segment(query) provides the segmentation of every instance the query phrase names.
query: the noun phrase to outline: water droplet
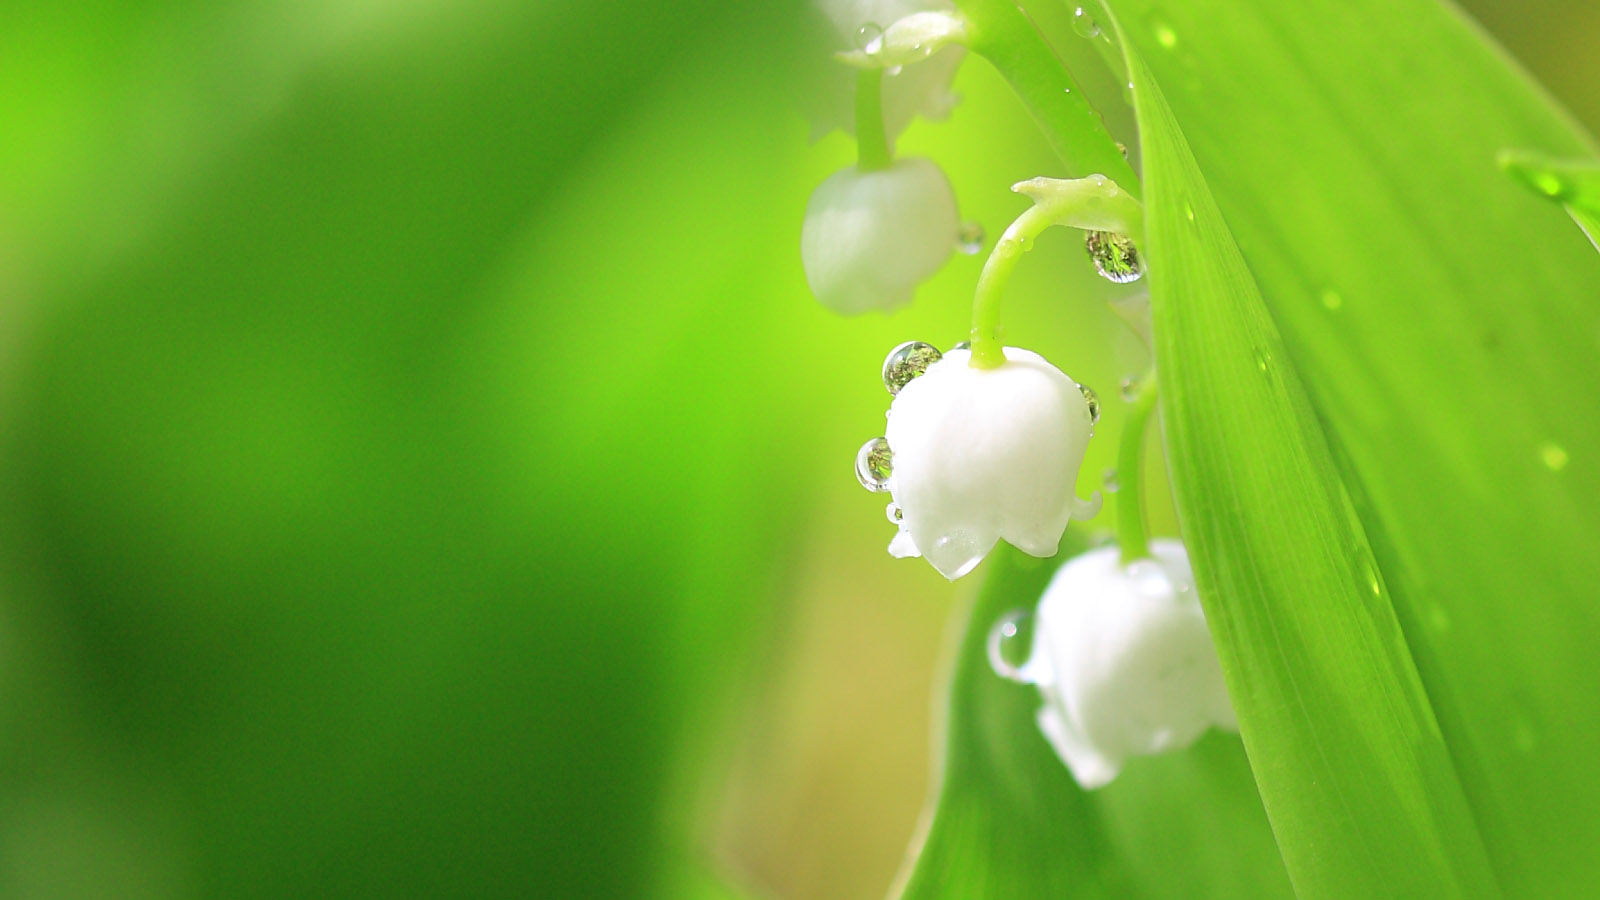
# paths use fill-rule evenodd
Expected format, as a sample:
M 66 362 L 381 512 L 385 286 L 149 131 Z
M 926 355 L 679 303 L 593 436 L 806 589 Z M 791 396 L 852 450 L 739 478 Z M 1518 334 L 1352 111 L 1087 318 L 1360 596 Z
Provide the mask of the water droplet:
M 1154 32 L 1157 43 L 1164 48 L 1169 50 L 1175 47 L 1177 43 L 1177 37 L 1174 31 L 1164 23 L 1156 25 Z
M 985 237 L 985 231 L 981 223 L 974 221 L 969 221 L 961 224 L 957 235 L 959 252 L 968 255 L 975 255 L 981 251 Z
M 1142 262 L 1134 244 L 1127 236 L 1111 232 L 1090 230 L 1085 233 L 1085 248 L 1098 274 L 1115 283 L 1127 283 L 1138 280 L 1143 274 Z
M 1131 106 L 1134 102 L 1134 95 L 1135 89 L 1132 81 L 1126 83 L 1122 90 L 1123 100 Z
M 992 670 L 1000 677 L 1018 684 L 1030 684 L 1034 682 L 1024 672 L 1028 643 L 1021 635 L 1021 629 L 1031 621 L 1030 611 L 1019 609 L 1006 614 L 996 621 L 988 633 L 986 643 L 987 656 Z M 1024 657 L 1020 663 L 1011 661 L 1018 657 Z
M 886 357 L 883 363 L 881 373 L 884 386 L 891 395 L 896 395 L 913 379 L 920 376 L 933 364 L 939 361 L 942 355 L 938 349 L 930 344 L 918 341 L 909 341 L 896 346 Z
M 1102 489 L 1107 493 L 1116 493 L 1120 488 L 1117 470 L 1114 468 L 1106 468 L 1102 474 Z
M 1101 29 L 1092 15 L 1081 6 L 1074 8 L 1072 16 L 1072 25 L 1075 32 L 1080 36 L 1086 38 L 1094 38 L 1100 35 Z
M 892 453 L 886 439 L 880 436 L 867 441 L 857 453 L 855 464 L 857 478 L 863 487 L 872 492 L 885 492 L 889 490 L 889 482 L 892 472 Z
M 1341 295 L 1336 291 L 1331 288 L 1326 288 L 1321 293 L 1320 297 L 1322 305 L 1329 311 L 1337 311 L 1342 308 L 1343 301 Z
M 1138 591 L 1148 597 L 1164 597 L 1174 593 L 1174 587 L 1164 570 L 1152 559 L 1141 559 L 1128 564 L 1125 571 L 1127 576 Z
M 951 350 L 970 350 L 971 346 L 971 340 L 962 340 L 952 346 Z
M 868 22 L 863 24 L 857 29 L 855 37 L 857 48 L 869 55 L 874 55 L 882 50 L 884 38 L 884 31 L 877 23 Z
M 1126 402 L 1134 402 L 1137 398 L 1141 386 L 1139 380 L 1131 376 L 1122 378 L 1119 384 L 1119 395 L 1122 400 Z
M 1541 461 L 1547 469 L 1553 472 L 1560 472 L 1568 465 L 1569 455 L 1563 446 L 1552 441 L 1548 441 L 1540 445 L 1538 452 Z
M 1096 394 L 1088 385 L 1079 384 L 1079 389 L 1087 405 L 1090 418 L 1090 424 L 1093 425 L 1097 423 L 1100 416 L 1100 403 Z
M 896 503 L 890 502 L 885 509 L 886 517 L 890 523 L 898 525 L 903 521 L 903 513 Z
M 1024 252 L 1030 251 L 1033 246 L 1033 237 L 1026 235 L 1020 235 L 1012 239 L 1015 245 L 1019 251 Z
M 1254 352 L 1254 358 L 1258 371 L 1265 374 L 1268 370 L 1271 358 L 1269 353 L 1264 348 L 1256 348 Z
M 1184 212 L 1187 220 L 1191 223 L 1195 221 L 1195 215 L 1191 205 L 1185 200 L 1184 207 Z
M 899 76 L 903 70 L 903 66 L 899 65 L 894 65 L 884 69 L 884 75 L 891 78 Z

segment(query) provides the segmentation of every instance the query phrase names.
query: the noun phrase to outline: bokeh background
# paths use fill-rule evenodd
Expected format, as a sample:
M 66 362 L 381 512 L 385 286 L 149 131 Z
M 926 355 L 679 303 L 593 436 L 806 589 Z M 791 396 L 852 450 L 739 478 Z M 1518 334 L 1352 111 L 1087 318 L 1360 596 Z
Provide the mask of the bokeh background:
M 455 0 L 161 0 L 0 6 L 0 898 L 749 896 L 791 900 L 880 898 L 899 864 L 926 790 L 938 658 L 958 592 L 923 564 L 889 560 L 882 496 L 865 494 L 850 475 L 855 447 L 882 430 L 881 355 L 903 339 L 960 340 L 980 258 L 956 255 L 906 312 L 844 321 L 809 300 L 796 253 L 801 212 L 812 186 L 853 159 L 853 143 L 812 120 L 842 86 L 826 54 L 834 40 L 801 3 Z M 1117 379 L 1143 368 L 1144 352 L 1103 302 L 1138 292 L 1095 280 L 1070 234 L 1046 235 L 1012 284 L 1006 321 L 1015 335 L 1100 391 L 1109 408 L 1079 486 L 1088 493 L 1114 455 Z M 943 165 L 968 217 L 995 234 L 1024 206 L 1006 187 L 1033 174 L 1065 174 L 997 76 L 970 59 L 955 80 L 963 101 L 946 121 L 914 123 L 899 146 Z M 1469 0 L 1466 9 L 1592 131 L 1600 124 L 1600 9 L 1585 0 Z M 1116 86 L 1056 5 L 1031 4 L 1122 140 L 1138 147 Z M 1156 530 L 1175 528 L 1158 502 Z

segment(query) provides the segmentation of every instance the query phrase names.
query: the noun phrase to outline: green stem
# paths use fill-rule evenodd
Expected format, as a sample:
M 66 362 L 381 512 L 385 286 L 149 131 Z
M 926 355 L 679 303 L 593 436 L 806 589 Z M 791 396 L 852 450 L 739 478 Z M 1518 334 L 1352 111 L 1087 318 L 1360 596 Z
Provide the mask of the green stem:
M 892 160 L 882 114 L 882 68 L 869 68 L 858 71 L 855 101 L 855 119 L 858 148 L 858 159 L 857 168 L 862 171 L 875 171 L 889 168 Z
M 1150 556 L 1145 528 L 1141 478 L 1145 427 L 1154 408 L 1157 394 L 1156 372 L 1152 368 L 1139 382 L 1136 396 L 1121 436 L 1117 465 L 1116 536 L 1120 549 L 1120 561 L 1124 565 Z
M 984 264 L 976 286 L 970 335 L 971 347 L 970 365 L 977 368 L 995 368 L 1004 363 L 1005 358 L 998 334 L 999 308 L 1005 285 L 1017 263 L 1036 237 L 1053 223 L 1053 218 L 1044 207 L 1033 205 L 1024 211 L 1005 231 Z
M 968 48 L 989 61 L 1016 92 L 1070 172 L 1077 175 L 1100 174 L 1108 176 L 1137 198 L 1140 192 L 1138 179 L 1071 73 L 1027 17 L 1012 0 L 957 0 L 958 7 L 968 21 Z

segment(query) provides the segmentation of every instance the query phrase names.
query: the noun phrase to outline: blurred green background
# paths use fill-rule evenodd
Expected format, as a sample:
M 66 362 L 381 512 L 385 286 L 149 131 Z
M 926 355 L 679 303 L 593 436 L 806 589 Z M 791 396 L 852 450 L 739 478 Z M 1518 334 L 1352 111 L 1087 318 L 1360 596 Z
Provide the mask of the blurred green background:
M 0 898 L 693 896 L 706 871 L 752 895 L 793 900 L 879 898 L 899 865 L 926 788 L 934 673 L 955 591 L 925 565 L 888 559 L 881 498 L 860 491 L 849 471 L 856 446 L 882 431 L 881 355 L 901 340 L 958 341 L 980 259 L 956 255 L 904 313 L 843 321 L 810 300 L 797 262 L 800 215 L 812 186 L 854 158 L 847 136 L 815 136 L 804 112 L 839 87 L 829 37 L 800 4 L 515 3 L 510 0 L 258 0 L 254 2 L 6 4 L 0 27 Z M 900 145 L 945 167 L 964 210 L 994 236 L 1025 204 L 1006 187 L 1033 174 L 1065 174 L 1003 83 L 980 61 L 968 60 L 955 82 L 963 101 L 946 122 L 913 124 Z M 1120 377 L 1143 369 L 1143 350 L 1100 301 L 1138 292 L 1097 281 L 1067 234 L 1045 236 L 1009 291 L 1009 325 L 1110 402 Z M 1600 123 L 1600 9 L 1582 0 L 1472 0 L 1469 11 L 1593 131 Z M 1060 41 L 1116 135 L 1134 145 L 1130 114 L 1088 47 Z M 1085 495 L 1112 461 L 1116 420 L 1109 416 L 1082 472 Z M 1059 9 L 1040 21 L 1063 36 Z

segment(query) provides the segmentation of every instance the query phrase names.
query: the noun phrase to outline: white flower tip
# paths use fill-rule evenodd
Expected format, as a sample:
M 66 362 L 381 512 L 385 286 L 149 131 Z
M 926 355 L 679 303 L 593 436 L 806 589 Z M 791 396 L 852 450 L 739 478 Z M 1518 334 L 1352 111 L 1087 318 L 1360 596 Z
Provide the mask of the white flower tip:
M 1129 757 L 1162 753 L 1187 747 L 1210 726 L 1236 731 L 1236 721 L 1199 603 L 1183 545 L 1175 540 L 1152 541 L 1152 558 L 1122 566 L 1116 546 L 1102 547 L 1068 561 L 1054 576 L 1037 609 L 1033 654 L 1027 666 L 1040 674 L 1037 680 L 1045 703 L 1038 716 L 1039 727 L 1084 789 L 1098 788 L 1113 779 Z
M 953 192 L 942 171 L 931 160 L 903 157 L 884 170 L 861 171 L 852 166 L 829 177 L 813 192 L 806 210 L 801 235 L 801 258 L 807 283 L 820 303 L 841 314 L 852 315 L 872 310 L 891 311 L 910 303 L 916 287 L 936 271 L 956 247 L 960 224 Z

